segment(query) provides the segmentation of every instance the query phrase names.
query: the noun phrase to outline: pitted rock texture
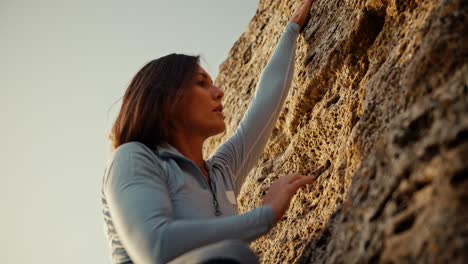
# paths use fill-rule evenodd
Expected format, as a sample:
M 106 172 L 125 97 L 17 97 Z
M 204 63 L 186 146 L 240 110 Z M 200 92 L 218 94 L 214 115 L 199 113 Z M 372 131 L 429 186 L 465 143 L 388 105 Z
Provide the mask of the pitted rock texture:
M 299 190 L 284 218 L 266 235 L 250 245 L 266 263 L 468 263 L 468 0 L 317 0 L 311 8 L 311 18 L 298 42 L 295 76 L 289 95 L 266 149 L 257 166 L 249 175 L 238 200 L 243 212 L 262 205 L 262 198 L 273 181 L 288 173 L 315 174 L 317 183 Z M 223 135 L 210 139 L 205 146 L 206 157 L 220 143 L 233 133 L 253 96 L 260 73 L 274 49 L 288 19 L 298 1 L 260 0 L 257 12 L 245 32 L 235 44 L 221 67 L 217 82 L 225 92 L 224 100 L 227 128 Z

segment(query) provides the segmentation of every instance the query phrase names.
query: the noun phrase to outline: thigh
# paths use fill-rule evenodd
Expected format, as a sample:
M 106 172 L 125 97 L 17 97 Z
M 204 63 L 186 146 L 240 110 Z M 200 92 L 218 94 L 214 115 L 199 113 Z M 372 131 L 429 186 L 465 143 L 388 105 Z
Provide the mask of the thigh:
M 257 257 L 247 244 L 239 240 L 226 240 L 221 242 L 202 247 L 191 251 L 184 254 L 169 262 L 171 264 L 180 264 L 184 263 L 191 264 L 207 264 L 214 263 L 237 264 L 241 263 L 252 264 L 256 264 L 259 262 Z

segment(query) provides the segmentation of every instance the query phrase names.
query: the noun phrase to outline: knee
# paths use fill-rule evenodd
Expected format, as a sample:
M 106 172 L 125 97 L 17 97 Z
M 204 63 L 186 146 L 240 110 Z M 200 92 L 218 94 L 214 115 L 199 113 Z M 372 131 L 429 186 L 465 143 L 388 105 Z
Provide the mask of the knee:
M 240 240 L 225 240 L 220 242 L 199 248 L 186 253 L 170 262 L 172 264 L 188 264 L 186 263 L 195 264 L 216 264 L 214 263 L 223 264 L 258 264 L 259 262 L 257 255 L 251 250 L 247 243 Z
M 246 263 L 251 264 L 259 262 L 256 254 L 252 250 L 247 243 L 240 240 L 227 240 L 217 243 L 216 247 L 217 247 L 216 251 L 218 252 L 217 256 L 212 256 L 214 257 L 202 262 L 201 264 L 212 264 L 216 263 L 233 264 L 242 264 Z
M 239 251 L 246 250 L 251 251 L 251 250 L 247 243 L 244 242 L 240 240 L 225 240 L 223 241 L 218 243 L 219 247 L 226 249 L 241 250 Z

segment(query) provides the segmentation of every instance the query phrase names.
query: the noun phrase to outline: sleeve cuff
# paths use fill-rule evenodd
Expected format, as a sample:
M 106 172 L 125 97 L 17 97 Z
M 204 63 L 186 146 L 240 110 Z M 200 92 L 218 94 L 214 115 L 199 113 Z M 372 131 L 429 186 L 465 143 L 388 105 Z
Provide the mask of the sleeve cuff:
M 274 227 L 275 223 L 275 214 L 272 207 L 270 205 L 266 205 L 266 206 L 259 207 L 262 209 L 265 221 L 266 226 L 267 224 L 268 230 L 269 230 Z
M 287 25 L 286 26 L 286 30 L 288 30 L 296 34 L 298 34 L 300 30 L 300 26 L 297 24 L 293 22 L 288 21 Z

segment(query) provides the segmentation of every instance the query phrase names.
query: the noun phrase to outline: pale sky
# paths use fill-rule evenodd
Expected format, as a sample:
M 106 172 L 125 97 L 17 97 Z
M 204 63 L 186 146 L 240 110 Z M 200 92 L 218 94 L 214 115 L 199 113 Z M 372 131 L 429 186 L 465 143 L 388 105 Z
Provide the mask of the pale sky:
M 147 0 L 108 1 L 92 0 L 0 0 L 0 103 L 1 133 L 0 170 L 3 186 L 0 195 L 1 214 L 0 263 L 110 263 L 110 252 L 104 232 L 100 203 L 101 180 L 110 150 L 107 135 L 120 105 L 120 98 L 133 75 L 148 61 L 173 52 L 202 55 L 206 62 L 203 66 L 215 79 L 219 66 L 234 43 L 244 31 L 257 9 L 258 0 Z

